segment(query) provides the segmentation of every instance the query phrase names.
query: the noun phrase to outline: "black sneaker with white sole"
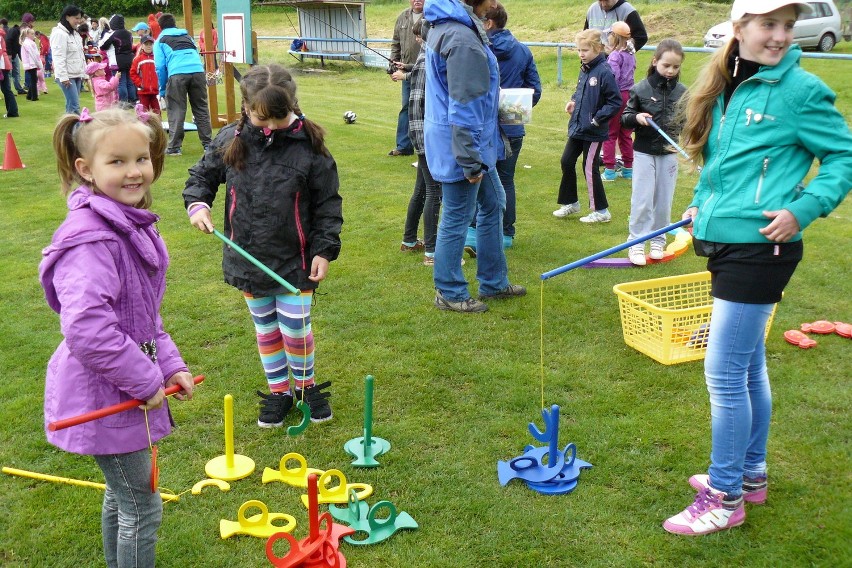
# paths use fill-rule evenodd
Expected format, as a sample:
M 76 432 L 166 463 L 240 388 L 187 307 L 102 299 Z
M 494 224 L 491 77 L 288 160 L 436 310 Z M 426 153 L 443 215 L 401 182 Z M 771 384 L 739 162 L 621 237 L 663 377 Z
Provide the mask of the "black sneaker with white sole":
M 308 405 L 310 409 L 311 422 L 322 422 L 330 420 L 333 416 L 329 400 L 331 393 L 322 389 L 327 389 L 331 384 L 330 380 L 322 383 L 306 387 L 303 394 L 301 389 L 295 389 L 295 397 L 296 401 L 304 400 Z
M 258 426 L 262 428 L 269 428 L 282 427 L 286 415 L 293 406 L 293 397 L 289 392 L 283 393 L 275 393 L 267 394 L 257 391 L 257 393 L 261 398 L 258 404 L 260 409 L 259 411 Z

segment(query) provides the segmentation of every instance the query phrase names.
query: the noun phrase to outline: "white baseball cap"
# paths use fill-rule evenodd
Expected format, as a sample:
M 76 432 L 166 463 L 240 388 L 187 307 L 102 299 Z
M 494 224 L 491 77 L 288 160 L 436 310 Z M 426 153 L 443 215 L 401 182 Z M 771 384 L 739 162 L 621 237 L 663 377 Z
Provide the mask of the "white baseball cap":
M 813 11 L 810 5 L 804 1 L 788 0 L 735 0 L 732 6 L 731 13 L 731 20 L 734 21 L 741 19 L 747 14 L 760 15 L 767 14 L 781 8 L 791 5 L 797 7 L 797 14 L 810 13 Z

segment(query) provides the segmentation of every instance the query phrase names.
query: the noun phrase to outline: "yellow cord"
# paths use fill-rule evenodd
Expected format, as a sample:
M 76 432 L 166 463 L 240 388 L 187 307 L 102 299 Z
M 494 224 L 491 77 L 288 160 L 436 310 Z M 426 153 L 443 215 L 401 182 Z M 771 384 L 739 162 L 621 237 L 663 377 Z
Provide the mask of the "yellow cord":
M 540 291 L 540 378 L 541 400 L 541 408 L 544 409 L 544 381 L 545 377 L 544 356 L 544 280 L 541 280 Z

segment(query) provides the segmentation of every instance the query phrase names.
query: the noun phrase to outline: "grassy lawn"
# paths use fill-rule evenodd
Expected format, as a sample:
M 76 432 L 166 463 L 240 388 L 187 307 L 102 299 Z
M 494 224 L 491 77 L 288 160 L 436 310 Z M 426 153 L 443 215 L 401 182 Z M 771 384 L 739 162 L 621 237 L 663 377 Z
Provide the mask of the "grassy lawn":
M 226 493 L 211 488 L 166 505 L 158 550 L 159 566 L 267 566 L 263 541 L 246 536 L 219 539 L 219 519 L 235 520 L 241 504 L 253 498 L 297 518 L 296 538 L 307 535 L 307 517 L 297 489 L 280 484 L 261 485 L 260 473 L 291 450 L 305 455 L 310 467 L 342 470 L 349 481 L 373 484 L 371 503 L 387 498 L 421 525 L 374 547 L 341 546 L 350 566 L 396 567 L 669 566 L 838 566 L 850 562 L 852 526 L 849 375 L 852 362 L 849 340 L 836 336 L 819 337 L 817 349 L 801 350 L 784 343 L 782 332 L 813 320 L 852 321 L 848 251 L 852 250 L 852 205 L 848 200 L 828 218 L 819 220 L 807 231 L 805 258 L 785 293 L 766 345 L 776 401 L 769 447 L 771 490 L 767 505 L 748 508 L 744 527 L 699 539 L 677 538 L 662 531 L 661 522 L 691 502 L 688 476 L 707 469 L 709 452 L 709 411 L 701 361 L 665 367 L 624 345 L 613 284 L 702 271 L 705 263 L 690 252 L 670 263 L 625 270 L 575 270 L 541 283 L 539 274 L 625 241 L 631 186 L 621 179 L 606 186 L 614 222 L 593 226 L 553 218 L 567 121 L 562 110 L 576 76 L 577 58 L 567 57 L 564 87 L 557 87 L 553 50 L 536 52 L 544 87 L 518 163 L 518 239 L 507 253 L 511 281 L 529 287 L 527 298 L 492 305 L 487 314 L 466 316 L 434 310 L 432 274 L 418 256 L 398 251 L 415 172 L 408 159 L 386 157 L 394 139 L 400 92 L 382 71 L 345 63 L 299 65 L 272 42 L 260 42 L 261 61 L 295 65 L 303 112 L 328 129 L 328 144 L 338 163 L 344 206 L 343 250 L 319 292 L 314 314 L 318 380 L 332 380 L 334 420 L 293 437 L 256 427 L 255 390 L 265 387 L 251 322 L 239 292 L 221 282 L 221 243 L 190 228 L 180 200 L 187 169 L 202 155 L 196 135 L 188 133 L 182 157 L 171 158 L 154 190 L 160 230 L 169 246 L 172 262 L 162 317 L 193 372 L 208 377 L 191 402 L 171 405 L 179 429 L 160 443 L 161 487 L 183 493 L 205 477 L 204 464 L 224 453 L 223 396 L 235 396 L 235 452 L 253 458 L 257 470 Z M 36 276 L 40 253 L 65 215 L 49 137 L 65 103 L 55 83 L 47 83 L 51 93 L 35 104 L 18 97 L 22 118 L 3 120 L 28 168 L 0 173 L 0 245 L 3 251 L 0 290 L 0 465 L 100 483 L 102 476 L 91 458 L 64 453 L 45 442 L 42 413 L 44 365 L 61 339 L 57 317 L 46 305 Z M 0 565 L 13 568 L 102 566 L 99 490 L 0 476 Z M 546 405 L 561 405 L 560 445 L 576 442 L 579 457 L 594 464 L 571 495 L 548 498 L 516 482 L 500 487 L 495 462 L 516 457 L 532 442 L 526 424 L 540 421 L 542 383 Z M 584 2 L 506 1 L 517 37 L 540 41 L 569 41 L 582 23 Z M 708 26 L 724 18 L 726 7 L 714 4 L 638 3 L 646 21 L 671 21 L 684 42 L 696 44 Z M 369 373 L 376 377 L 373 432 L 393 444 L 376 470 L 354 469 L 342 445 L 362 432 L 365 377 Z M 822 77 L 838 94 L 838 107 L 852 119 L 852 62 L 806 60 L 803 66 Z M 368 35 L 386 38 L 403 3 L 375 3 L 368 6 Z M 260 35 L 290 35 L 289 25 L 279 12 L 266 8 L 254 22 Z M 682 169 L 674 211 L 683 211 L 697 179 Z M 683 76 L 688 85 L 707 56 L 689 53 Z M 342 114 L 357 111 L 357 124 L 344 125 Z M 464 273 L 473 281 L 477 262 L 468 260 Z M 643 75 L 650 54 L 640 53 L 638 68 Z M 213 217 L 221 225 L 221 202 Z

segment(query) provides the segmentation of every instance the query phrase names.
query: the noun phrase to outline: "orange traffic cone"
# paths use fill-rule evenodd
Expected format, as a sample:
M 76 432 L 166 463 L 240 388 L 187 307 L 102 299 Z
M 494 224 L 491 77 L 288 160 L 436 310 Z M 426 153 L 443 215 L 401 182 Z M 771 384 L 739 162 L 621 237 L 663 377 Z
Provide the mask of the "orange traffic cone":
M 7 132 L 5 150 L 2 167 L 1 170 L 9 170 L 22 169 L 26 167 L 22 162 L 14 141 L 11 132 Z

